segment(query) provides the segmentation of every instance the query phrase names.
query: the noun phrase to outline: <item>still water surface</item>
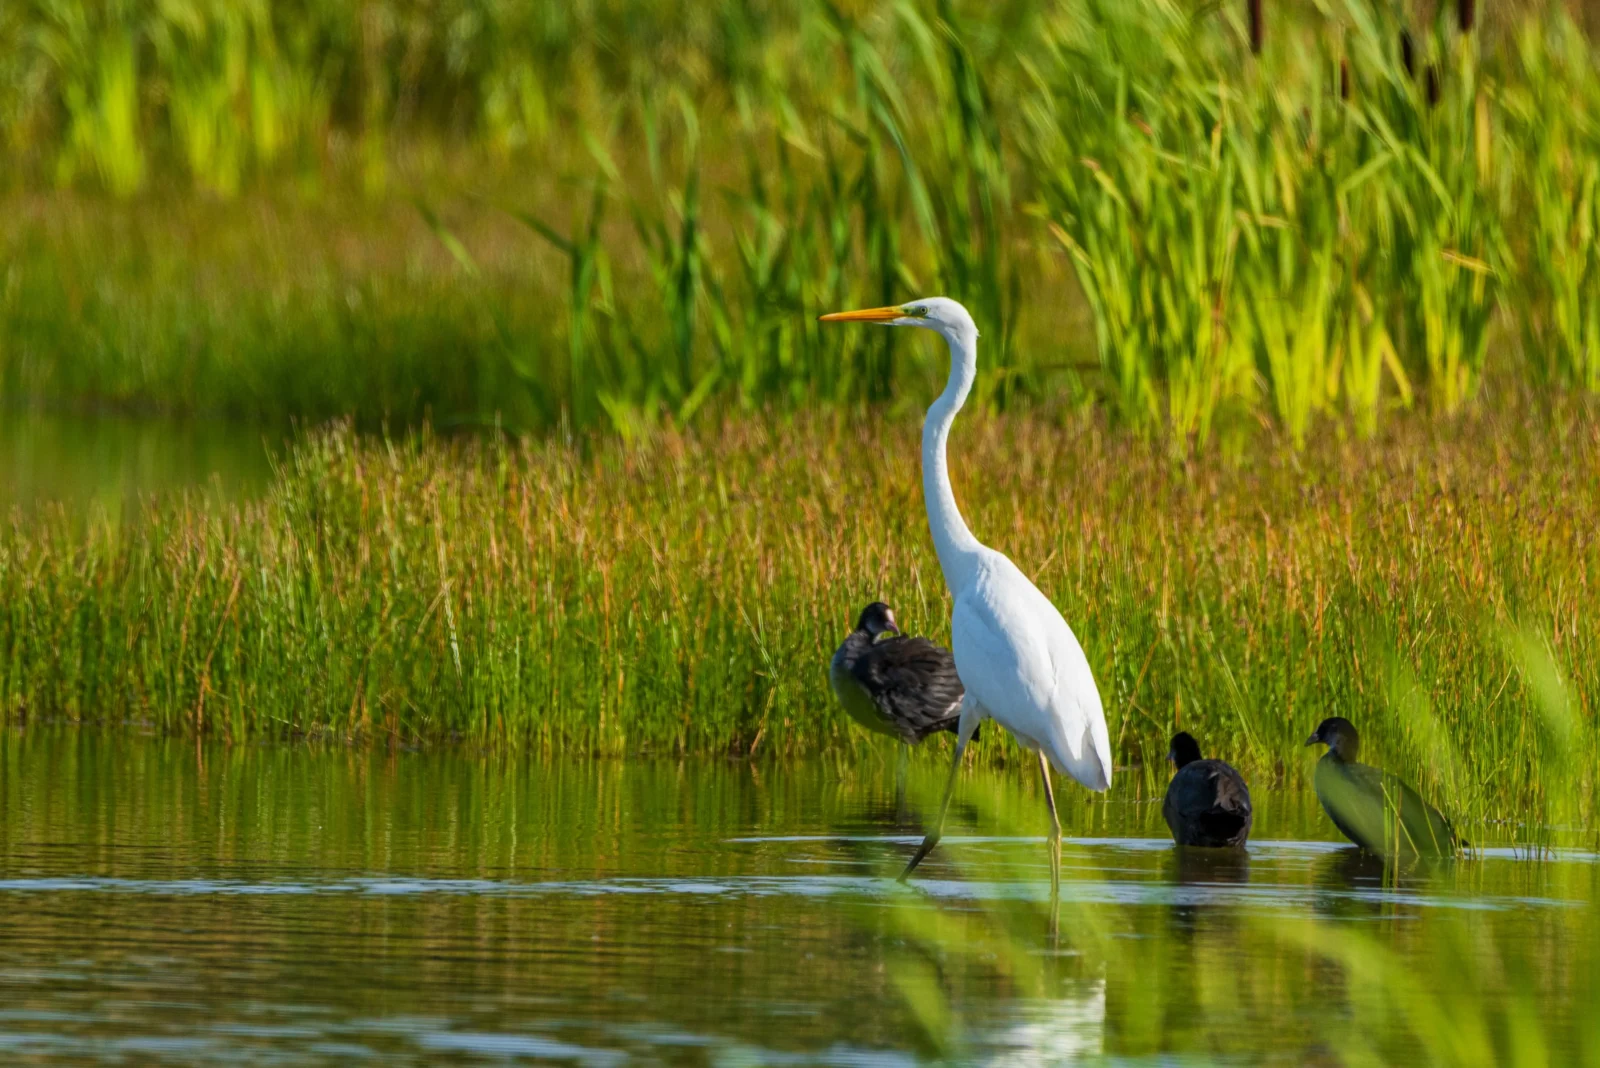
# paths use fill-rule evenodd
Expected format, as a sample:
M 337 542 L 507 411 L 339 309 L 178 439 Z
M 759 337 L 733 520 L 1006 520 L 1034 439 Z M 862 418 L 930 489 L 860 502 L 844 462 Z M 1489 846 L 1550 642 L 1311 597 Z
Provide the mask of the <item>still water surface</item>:
M 213 421 L 183 421 L 110 415 L 83 416 L 0 409 L 0 514 L 16 506 L 28 510 L 60 504 L 73 513 L 115 519 L 139 498 L 158 493 L 184 490 L 199 491 L 225 499 L 239 499 L 262 490 L 271 474 L 270 453 L 283 451 L 283 434 Z
M 975 770 L 964 781 L 951 835 L 906 889 L 891 878 L 917 838 L 916 801 L 932 803 L 943 775 L 932 762 L 914 772 L 902 811 L 889 768 L 720 762 L 546 763 L 474 755 L 184 743 L 136 736 L 32 728 L 0 735 L 0 1061 L 7 1063 L 458 1064 L 522 1062 L 897 1065 L 941 1057 L 1008 1064 L 1187 1059 L 1303 1063 L 1331 1057 L 1328 1028 L 1373 1027 L 1380 1051 L 1407 1048 L 1405 1014 L 1361 1019 L 1361 972 L 1273 932 L 1306 919 L 1368 939 L 1416 979 L 1408 996 L 1425 999 L 1461 985 L 1440 956 L 1446 939 L 1490 993 L 1519 983 L 1557 1061 L 1585 1040 L 1595 969 L 1596 857 L 1579 849 L 1536 864 L 1504 849 L 1476 861 L 1388 878 L 1331 838 L 1309 797 L 1260 789 L 1255 841 L 1244 861 L 1180 858 L 1165 840 L 1157 805 L 1127 792 L 1094 804 L 1078 789 L 1061 789 L 1067 833 L 1060 935 L 1050 937 L 1042 904 L 1048 885 L 1036 788 L 1023 771 Z M 938 1019 L 955 1007 L 961 1030 L 943 1033 Z

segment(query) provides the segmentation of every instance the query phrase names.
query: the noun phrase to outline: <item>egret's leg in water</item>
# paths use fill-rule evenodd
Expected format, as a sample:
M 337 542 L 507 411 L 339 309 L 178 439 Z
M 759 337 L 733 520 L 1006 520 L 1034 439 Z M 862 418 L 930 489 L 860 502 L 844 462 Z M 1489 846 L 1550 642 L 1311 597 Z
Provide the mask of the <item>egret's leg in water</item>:
M 1059 895 L 1061 852 L 1061 829 L 1052 787 L 1049 763 L 1043 751 L 1038 754 L 1041 779 L 1050 814 L 1051 828 L 1049 839 L 1052 912 Z
M 965 749 L 983 717 L 978 707 L 968 694 L 962 701 L 958 733 L 958 739 L 952 764 L 934 828 L 928 833 L 900 877 L 900 881 L 904 881 L 939 841 Z

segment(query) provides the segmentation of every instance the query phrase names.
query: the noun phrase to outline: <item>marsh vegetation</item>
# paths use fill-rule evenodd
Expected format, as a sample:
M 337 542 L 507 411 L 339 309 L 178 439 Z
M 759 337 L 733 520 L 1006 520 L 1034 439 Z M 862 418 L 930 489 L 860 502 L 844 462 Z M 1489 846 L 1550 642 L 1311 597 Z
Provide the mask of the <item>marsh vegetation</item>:
M 863 604 L 892 590 L 902 626 L 947 642 L 948 610 L 920 504 L 914 421 L 809 417 L 731 421 L 700 434 L 657 436 L 648 444 L 370 439 L 339 429 L 311 437 L 289 455 L 259 501 L 168 495 L 103 524 L 48 510 L 0 532 L 0 707 L 10 722 L 67 716 L 229 739 L 299 736 L 402 742 L 457 738 L 476 746 L 550 754 L 729 753 L 758 758 L 871 751 L 828 693 L 827 663 Z M 958 433 L 957 491 L 974 530 L 1030 567 L 1041 588 L 1074 619 L 1104 699 L 1119 773 L 1165 782 L 1163 758 L 1173 728 L 1191 729 L 1257 782 L 1305 782 L 1305 736 L 1329 714 L 1362 723 L 1363 752 L 1444 803 L 1467 828 L 1495 819 L 1493 836 L 1519 837 L 1549 823 L 1593 825 L 1597 629 L 1589 610 L 1599 567 L 1600 428 L 1579 410 L 1412 426 L 1377 437 L 1174 467 L 1164 447 L 1109 433 L 1093 419 L 1053 423 L 1019 415 L 975 421 Z M 997 735 L 977 746 L 981 759 L 1003 761 L 1016 752 Z

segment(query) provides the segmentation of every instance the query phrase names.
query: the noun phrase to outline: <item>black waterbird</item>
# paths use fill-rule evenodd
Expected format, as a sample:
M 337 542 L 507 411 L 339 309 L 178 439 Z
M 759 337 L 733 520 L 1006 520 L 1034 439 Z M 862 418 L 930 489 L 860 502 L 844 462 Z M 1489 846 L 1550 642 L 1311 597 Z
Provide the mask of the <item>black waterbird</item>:
M 1324 719 L 1305 745 L 1326 744 L 1329 750 L 1318 762 L 1314 777 L 1315 791 L 1322 806 L 1341 833 L 1364 850 L 1385 856 L 1453 856 L 1461 844 L 1449 821 L 1397 776 L 1358 762 L 1360 737 L 1353 725 L 1341 716 Z
M 1253 821 L 1253 813 L 1247 785 L 1235 768 L 1220 760 L 1202 758 L 1198 742 L 1186 732 L 1179 732 L 1173 737 L 1168 757 L 1178 769 L 1169 785 L 1163 805 L 1163 814 L 1177 845 L 1215 848 L 1238 848 L 1245 846 Z
M 894 736 L 910 746 L 939 731 L 957 732 L 963 689 L 950 651 L 924 638 L 903 636 L 897 627 L 892 610 L 882 602 L 872 602 L 861 611 L 856 627 L 835 652 L 830 665 L 830 683 L 846 712 L 861 725 L 874 732 Z

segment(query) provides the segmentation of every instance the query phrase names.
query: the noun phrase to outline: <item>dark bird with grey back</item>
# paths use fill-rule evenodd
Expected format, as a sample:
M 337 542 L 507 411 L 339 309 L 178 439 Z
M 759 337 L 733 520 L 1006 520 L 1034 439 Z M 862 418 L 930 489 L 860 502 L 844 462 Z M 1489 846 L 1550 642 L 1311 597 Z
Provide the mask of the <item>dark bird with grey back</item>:
M 942 731 L 957 732 L 963 690 L 951 652 L 925 638 L 902 636 L 888 604 L 875 601 L 863 608 L 856 626 L 835 653 L 830 666 L 830 683 L 848 715 L 873 732 L 894 736 L 909 744 L 917 744 L 930 735 Z
M 1253 822 L 1253 811 L 1247 785 L 1238 771 L 1223 761 L 1203 758 L 1197 741 L 1186 732 L 1178 732 L 1172 739 L 1168 757 L 1177 768 L 1163 802 L 1163 815 L 1177 845 L 1213 848 L 1242 848 L 1247 841 Z

